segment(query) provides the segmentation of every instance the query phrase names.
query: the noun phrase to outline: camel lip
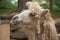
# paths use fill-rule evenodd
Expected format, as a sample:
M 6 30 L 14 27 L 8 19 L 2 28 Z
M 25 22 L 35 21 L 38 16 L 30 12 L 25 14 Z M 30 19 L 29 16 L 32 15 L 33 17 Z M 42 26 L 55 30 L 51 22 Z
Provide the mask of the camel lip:
M 20 23 L 21 22 L 11 20 L 10 23 L 12 25 L 16 25 Z
M 13 25 L 16 25 L 20 23 L 19 21 L 18 23 L 14 23 Z

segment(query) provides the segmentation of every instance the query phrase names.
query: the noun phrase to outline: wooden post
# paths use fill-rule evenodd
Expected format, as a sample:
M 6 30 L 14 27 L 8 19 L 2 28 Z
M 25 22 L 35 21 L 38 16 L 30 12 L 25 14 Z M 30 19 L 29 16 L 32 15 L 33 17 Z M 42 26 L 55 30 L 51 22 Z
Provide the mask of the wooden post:
M 18 0 L 18 11 L 21 11 L 26 8 L 25 5 L 27 1 L 33 1 L 31 0 Z
M 0 24 L 0 40 L 10 40 L 10 25 L 8 24 Z
M 52 10 L 53 2 L 53 0 L 50 0 L 50 10 Z

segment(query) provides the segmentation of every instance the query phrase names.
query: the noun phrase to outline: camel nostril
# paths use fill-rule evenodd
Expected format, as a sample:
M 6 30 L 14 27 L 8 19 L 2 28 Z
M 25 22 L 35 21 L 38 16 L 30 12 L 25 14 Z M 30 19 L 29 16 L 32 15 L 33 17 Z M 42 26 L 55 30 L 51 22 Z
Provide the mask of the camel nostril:
M 12 19 L 14 20 L 18 18 L 19 17 L 17 16 Z

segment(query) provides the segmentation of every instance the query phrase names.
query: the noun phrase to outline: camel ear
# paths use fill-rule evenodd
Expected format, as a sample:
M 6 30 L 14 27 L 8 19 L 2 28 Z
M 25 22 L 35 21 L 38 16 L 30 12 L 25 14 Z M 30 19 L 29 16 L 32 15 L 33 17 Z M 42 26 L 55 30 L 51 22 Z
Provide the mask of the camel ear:
M 44 15 L 48 13 L 49 11 L 50 10 L 46 9 L 42 12 L 42 15 Z

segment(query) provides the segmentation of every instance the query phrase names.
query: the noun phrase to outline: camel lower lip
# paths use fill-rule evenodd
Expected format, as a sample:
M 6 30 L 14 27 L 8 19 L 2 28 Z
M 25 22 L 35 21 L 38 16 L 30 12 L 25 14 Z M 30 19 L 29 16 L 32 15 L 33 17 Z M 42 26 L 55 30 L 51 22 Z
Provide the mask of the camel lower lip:
M 16 25 L 20 23 L 21 22 L 17 22 L 17 23 L 12 24 L 15 25 Z

